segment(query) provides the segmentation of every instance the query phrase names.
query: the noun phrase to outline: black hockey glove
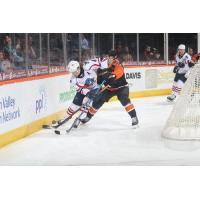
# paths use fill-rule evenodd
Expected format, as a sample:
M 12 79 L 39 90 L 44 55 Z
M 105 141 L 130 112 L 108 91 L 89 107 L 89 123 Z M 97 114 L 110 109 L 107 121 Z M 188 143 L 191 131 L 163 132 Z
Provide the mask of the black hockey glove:
M 190 68 L 194 66 L 194 63 L 191 61 L 189 61 L 188 65 Z
M 173 73 L 177 73 L 178 72 L 180 68 L 177 66 L 175 66 L 173 70 Z
M 185 64 L 183 62 L 179 62 L 177 63 L 179 68 L 184 68 Z
M 98 68 L 97 70 L 97 74 L 100 74 L 108 71 L 106 70 L 109 68 L 103 68 L 105 69 Z
M 108 68 L 109 73 L 110 72 L 113 72 L 115 68 L 115 67 L 114 63 L 113 65 L 110 65 L 112 66 Z
M 109 85 L 113 83 L 115 81 L 115 77 L 116 77 L 114 74 L 108 73 L 104 75 L 103 79 L 105 80 L 105 84 L 109 84 Z

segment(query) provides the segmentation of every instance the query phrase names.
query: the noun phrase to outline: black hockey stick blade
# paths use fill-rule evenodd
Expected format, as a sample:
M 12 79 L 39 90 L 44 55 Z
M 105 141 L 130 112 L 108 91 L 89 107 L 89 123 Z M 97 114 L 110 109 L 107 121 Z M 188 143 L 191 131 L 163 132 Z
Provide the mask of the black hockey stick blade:
M 56 128 L 57 128 L 64 124 L 70 119 L 71 119 L 72 116 L 69 117 L 58 123 L 59 124 L 53 127 Z
M 59 120 L 57 125 L 43 125 L 42 127 L 45 129 L 56 129 L 63 125 L 64 124 L 73 117 L 71 116 L 67 118 L 62 121 Z M 54 124 L 56 122 L 55 120 Z
M 52 129 L 52 126 L 50 125 L 45 125 L 47 124 L 41 126 L 43 127 L 41 128 L 46 129 Z

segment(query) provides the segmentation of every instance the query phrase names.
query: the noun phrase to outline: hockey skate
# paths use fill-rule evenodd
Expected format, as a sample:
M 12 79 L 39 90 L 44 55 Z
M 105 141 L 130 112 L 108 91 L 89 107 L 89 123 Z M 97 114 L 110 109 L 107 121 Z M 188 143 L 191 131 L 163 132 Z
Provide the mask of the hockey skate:
M 84 124 L 88 122 L 92 117 L 92 116 L 94 116 L 89 113 L 87 113 L 87 116 L 85 118 L 81 119 L 81 122 Z
M 132 124 L 133 128 L 137 128 L 138 126 L 139 121 L 138 120 L 137 116 L 135 117 L 133 117 L 132 120 Z
M 79 125 L 81 121 L 82 120 L 78 119 L 74 122 L 73 128 L 77 128 Z
M 173 102 L 176 98 L 177 97 L 173 94 L 169 96 L 168 95 L 167 99 L 169 102 Z

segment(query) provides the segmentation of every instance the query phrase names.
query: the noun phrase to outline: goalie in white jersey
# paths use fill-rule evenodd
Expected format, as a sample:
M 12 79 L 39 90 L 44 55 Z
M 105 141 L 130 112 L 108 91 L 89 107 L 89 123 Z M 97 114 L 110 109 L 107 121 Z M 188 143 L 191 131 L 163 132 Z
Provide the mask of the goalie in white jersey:
M 97 59 L 92 59 L 84 62 L 83 66 L 81 67 L 78 61 L 70 61 L 68 65 L 68 69 L 72 74 L 72 78 L 71 76 L 70 83 L 74 86 L 75 86 L 77 92 L 72 102 L 67 111 L 65 118 L 71 118 L 71 117 L 76 111 L 80 109 L 85 100 L 86 102 L 88 97 L 89 98 L 90 98 L 98 87 L 97 82 L 97 76 L 96 71 L 100 66 L 100 59 L 96 58 Z
M 172 94 L 166 98 L 168 99 L 166 100 L 173 102 L 176 98 L 180 93 L 182 88 L 188 77 L 190 72 L 190 68 L 194 65 L 193 61 L 191 60 L 191 56 L 187 53 L 185 51 L 185 46 L 184 44 L 180 44 L 178 47 L 178 51 L 176 55 L 176 64 L 173 71 L 175 74 L 174 82 L 173 85 L 172 90 Z

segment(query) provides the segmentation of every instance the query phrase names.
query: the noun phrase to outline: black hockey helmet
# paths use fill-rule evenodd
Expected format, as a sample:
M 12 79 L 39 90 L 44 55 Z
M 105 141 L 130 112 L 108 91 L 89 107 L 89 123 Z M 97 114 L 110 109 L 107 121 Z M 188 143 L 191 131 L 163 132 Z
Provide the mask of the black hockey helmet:
M 111 50 L 108 54 L 109 58 L 111 55 L 112 57 L 117 58 L 117 52 L 115 50 Z

